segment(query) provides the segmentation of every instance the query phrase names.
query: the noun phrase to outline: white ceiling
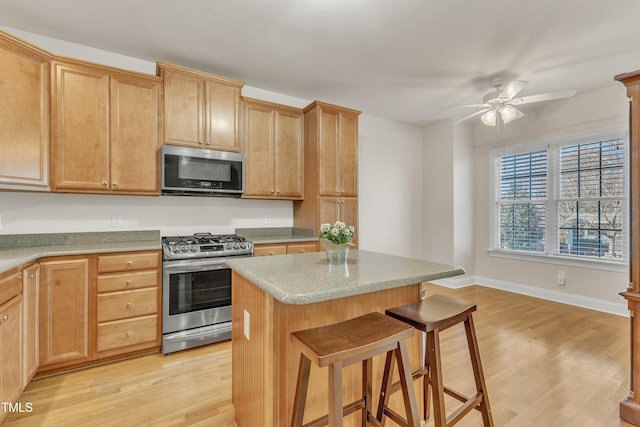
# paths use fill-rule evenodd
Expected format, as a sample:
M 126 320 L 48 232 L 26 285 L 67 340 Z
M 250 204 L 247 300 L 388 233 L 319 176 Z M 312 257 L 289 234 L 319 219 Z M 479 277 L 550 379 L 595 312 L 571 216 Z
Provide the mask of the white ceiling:
M 55 0 L 0 0 L 0 25 L 152 61 L 161 60 L 191 67 L 244 81 L 251 86 L 309 100 L 317 99 L 361 110 L 370 115 L 421 125 L 444 118 L 460 118 L 474 110 L 445 108 L 455 105 L 480 103 L 484 94 L 491 91 L 490 82 L 494 76 L 531 81 L 520 95 L 574 88 L 581 93 L 612 85 L 614 75 L 640 69 L 640 0 L 254 0 Z

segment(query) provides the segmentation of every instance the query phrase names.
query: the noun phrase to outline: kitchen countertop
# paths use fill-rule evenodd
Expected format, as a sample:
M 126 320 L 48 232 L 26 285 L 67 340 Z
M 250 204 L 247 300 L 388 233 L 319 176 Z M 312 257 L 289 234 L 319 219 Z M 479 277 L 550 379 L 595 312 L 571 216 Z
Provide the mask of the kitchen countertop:
M 160 231 L 153 230 L 151 231 L 112 232 L 82 233 L 71 233 L 8 235 L 0 235 L 0 274 L 13 268 L 22 266 L 43 257 L 133 251 L 156 250 L 161 249 Z
M 315 241 L 318 240 L 314 229 L 295 227 L 267 227 L 263 228 L 236 228 L 235 233 L 256 244 L 268 244 L 289 243 Z
M 226 262 L 232 269 L 281 302 L 288 304 L 307 304 L 367 293 L 464 274 L 464 270 L 459 267 L 422 260 L 352 249 L 346 265 L 329 265 L 324 252 L 234 259 Z

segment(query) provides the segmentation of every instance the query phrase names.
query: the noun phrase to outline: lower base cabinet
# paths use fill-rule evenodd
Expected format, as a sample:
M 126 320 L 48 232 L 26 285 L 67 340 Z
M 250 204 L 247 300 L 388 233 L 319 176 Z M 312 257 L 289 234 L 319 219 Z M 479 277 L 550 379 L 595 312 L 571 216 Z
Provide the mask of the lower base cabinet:
M 40 317 L 39 327 L 40 339 L 40 372 L 73 365 L 88 361 L 91 356 L 89 348 L 89 258 L 62 257 L 41 262 Z

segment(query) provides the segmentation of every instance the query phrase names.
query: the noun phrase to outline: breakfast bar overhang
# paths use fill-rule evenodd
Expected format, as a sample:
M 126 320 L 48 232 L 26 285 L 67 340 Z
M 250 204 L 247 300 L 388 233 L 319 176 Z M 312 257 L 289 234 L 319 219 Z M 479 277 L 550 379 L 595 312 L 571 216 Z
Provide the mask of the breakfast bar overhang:
M 374 311 L 383 312 L 388 308 L 418 301 L 422 296 L 422 282 L 464 274 L 464 269 L 455 266 L 361 250 L 351 250 L 347 264 L 329 265 L 323 252 L 248 258 L 226 261 L 232 269 L 232 398 L 238 427 L 261 426 L 284 426 L 290 423 L 300 353 L 291 345 L 290 334 L 297 330 L 332 324 Z M 327 413 L 327 392 L 326 369 L 312 366 L 305 420 L 311 420 Z M 345 402 L 358 399 L 360 370 L 357 364 L 344 369 L 343 394 Z M 422 366 L 420 335 L 416 333 L 408 343 L 412 370 Z M 382 357 L 374 360 L 374 406 L 377 402 L 384 361 Z M 354 414 L 345 419 L 345 426 L 357 425 L 358 415 Z M 400 393 L 392 397 L 391 405 L 402 409 Z M 416 384 L 416 396 L 422 395 Z

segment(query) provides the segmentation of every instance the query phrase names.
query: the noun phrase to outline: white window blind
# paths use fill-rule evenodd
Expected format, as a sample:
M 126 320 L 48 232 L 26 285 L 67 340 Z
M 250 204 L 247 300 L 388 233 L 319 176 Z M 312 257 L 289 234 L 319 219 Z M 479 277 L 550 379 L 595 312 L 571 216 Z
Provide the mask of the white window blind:
M 494 154 L 495 179 L 494 249 L 562 257 L 572 257 L 624 261 L 626 254 L 626 226 L 627 206 L 626 173 L 627 149 L 625 139 L 620 137 L 580 142 L 560 143 L 537 150 L 505 155 Z

